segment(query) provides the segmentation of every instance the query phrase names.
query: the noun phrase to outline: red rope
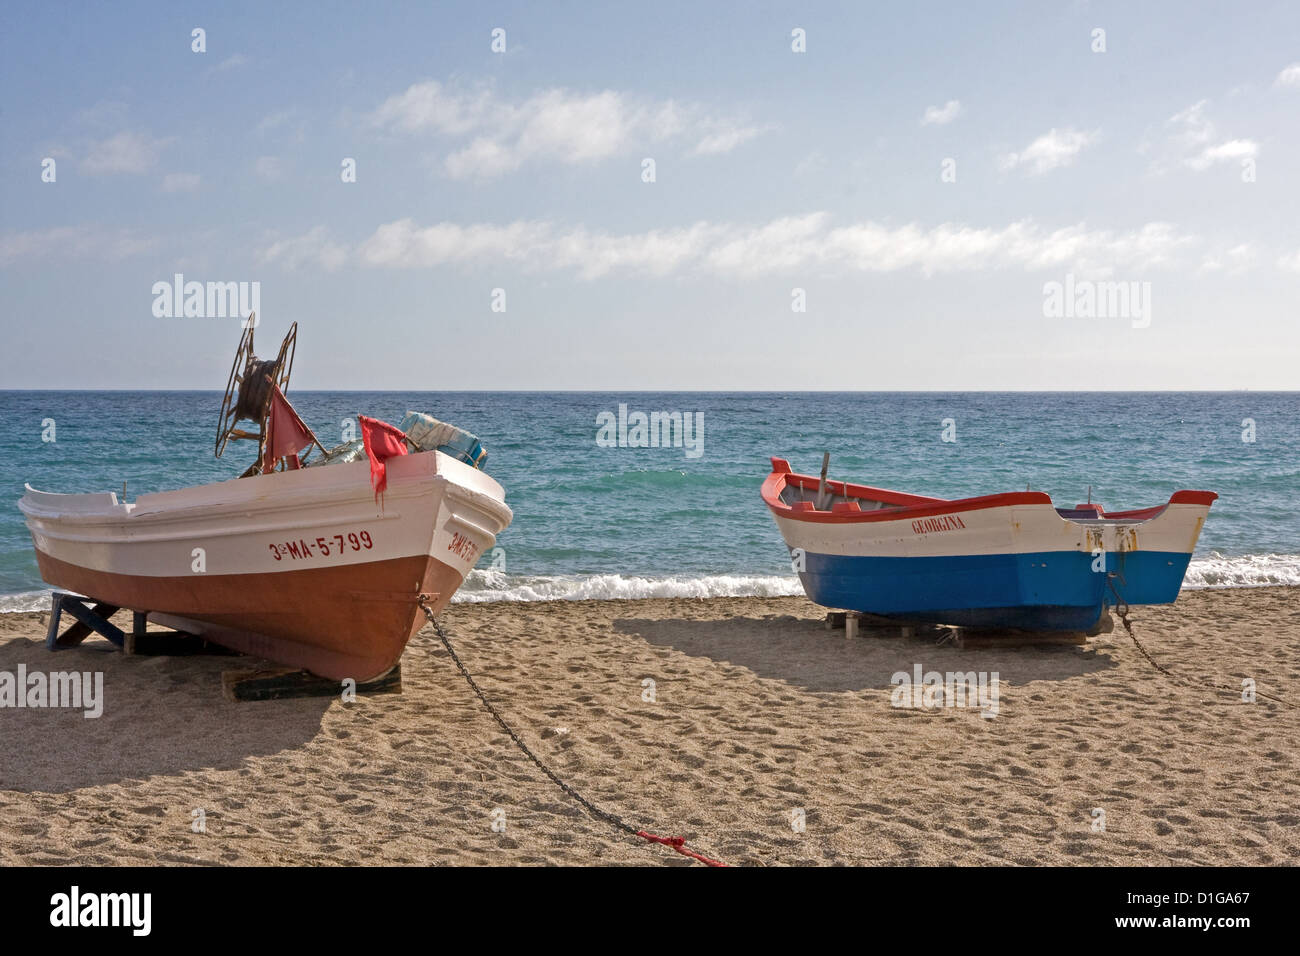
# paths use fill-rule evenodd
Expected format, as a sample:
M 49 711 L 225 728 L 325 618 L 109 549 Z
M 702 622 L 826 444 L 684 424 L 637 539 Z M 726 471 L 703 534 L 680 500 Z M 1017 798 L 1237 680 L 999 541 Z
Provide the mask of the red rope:
M 728 865 L 718 860 L 709 858 L 690 850 L 685 847 L 685 837 L 662 837 L 640 829 L 636 835 L 652 842 L 656 842 L 670 847 L 684 855 L 714 867 L 727 867 Z
M 642 830 L 634 830 L 632 825 L 616 815 L 601 809 L 593 804 L 558 777 L 520 738 L 491 703 L 461 661 L 435 617 L 428 603 L 428 595 L 420 594 L 417 601 L 456 666 L 486 709 L 524 754 L 559 788 L 578 802 L 594 817 L 602 819 L 621 830 L 670 847 L 682 854 L 713 867 L 727 867 L 725 863 L 707 857 L 685 848 L 685 839 L 681 837 L 661 837 Z

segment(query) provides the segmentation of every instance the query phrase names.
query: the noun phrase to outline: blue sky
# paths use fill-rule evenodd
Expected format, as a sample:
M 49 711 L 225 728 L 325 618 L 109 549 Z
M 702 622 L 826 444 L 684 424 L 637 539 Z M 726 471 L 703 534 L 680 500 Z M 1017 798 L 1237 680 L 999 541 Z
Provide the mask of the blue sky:
M 1262 2 L 1243 10 L 1216 4 L 781 4 L 650 4 L 6 5 L 0 15 L 0 280 L 4 295 L 0 387 L 217 387 L 224 384 L 238 319 L 154 316 L 156 281 L 259 282 L 262 352 L 295 320 L 301 324 L 295 388 L 859 388 L 1296 388 L 1300 383 L 1300 5 Z M 1146 282 L 1147 315 L 1047 316 L 1045 284 Z M 356 182 L 341 181 L 345 157 L 356 160 Z M 792 51 L 794 29 L 806 31 L 806 52 Z M 192 51 L 194 28 L 204 29 L 206 52 Z M 493 30 L 505 30 L 505 52 L 492 51 Z M 493 289 L 505 290 L 505 311 L 492 311 Z M 54 159 L 55 181 L 42 182 L 43 160 Z

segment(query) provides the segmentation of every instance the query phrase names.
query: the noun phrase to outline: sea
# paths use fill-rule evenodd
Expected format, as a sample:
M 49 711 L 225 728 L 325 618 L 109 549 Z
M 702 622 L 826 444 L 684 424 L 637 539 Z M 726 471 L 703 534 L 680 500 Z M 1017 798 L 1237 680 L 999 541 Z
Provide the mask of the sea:
M 1114 511 L 1162 504 L 1178 488 L 1218 492 L 1186 579 L 1185 588 L 1300 585 L 1300 392 L 954 392 L 739 393 L 719 392 L 418 392 L 291 391 L 290 399 L 327 448 L 343 440 L 357 412 L 397 423 L 408 410 L 427 412 L 477 434 L 488 451 L 486 470 L 504 485 L 515 519 L 456 595 L 462 602 L 799 594 L 779 532 L 758 495 L 772 456 L 788 457 L 796 471 L 816 474 L 827 451 L 833 478 L 949 499 L 1030 488 L 1050 493 L 1059 507 L 1092 500 Z M 26 482 L 41 490 L 139 494 L 234 478 L 252 462 L 250 443 L 233 443 L 220 460 L 213 453 L 221 393 L 210 391 L 0 391 L 0 612 L 47 608 L 49 589 L 40 579 L 27 530 L 16 505 Z M 659 447 L 647 447 L 639 415 L 670 421 Z

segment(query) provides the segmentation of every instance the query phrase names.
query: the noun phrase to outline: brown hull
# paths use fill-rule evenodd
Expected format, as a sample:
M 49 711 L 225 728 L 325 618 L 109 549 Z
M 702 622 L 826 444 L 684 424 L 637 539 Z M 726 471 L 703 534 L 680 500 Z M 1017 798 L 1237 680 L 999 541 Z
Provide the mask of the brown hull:
M 64 562 L 37 550 L 41 575 L 49 583 L 122 608 L 160 613 L 211 626 L 203 634 L 218 644 L 333 679 L 365 681 L 383 674 L 397 662 L 410 639 L 427 621 L 417 603 L 417 595 L 427 593 L 434 614 L 442 610 L 462 581 L 458 571 L 430 556 L 410 557 L 337 567 L 304 569 L 271 574 L 139 576 L 93 570 Z

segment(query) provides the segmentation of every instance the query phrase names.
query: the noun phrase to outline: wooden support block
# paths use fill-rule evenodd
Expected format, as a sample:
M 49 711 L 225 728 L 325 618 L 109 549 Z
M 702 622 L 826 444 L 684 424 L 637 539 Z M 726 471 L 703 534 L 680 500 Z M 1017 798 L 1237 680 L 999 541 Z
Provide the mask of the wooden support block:
M 895 628 L 900 627 L 900 622 L 896 619 L 884 616 L 861 612 L 856 612 L 859 619 L 864 626 L 876 627 Z
M 1082 646 L 1087 644 L 1087 635 L 1082 632 L 1060 632 L 1000 631 L 957 628 L 955 632 L 955 643 L 959 648 L 970 649 L 1064 645 Z
M 143 656 L 243 656 L 239 652 L 214 643 L 201 636 L 179 631 L 169 632 L 144 632 L 134 638 L 134 653 Z
M 257 701 L 311 697 L 334 697 L 343 694 L 343 685 L 341 681 L 322 678 L 302 670 L 284 669 L 226 671 L 222 674 L 223 690 L 226 697 L 233 701 Z M 401 666 L 399 661 L 390 671 L 376 679 L 356 685 L 356 694 L 363 695 L 401 693 Z
M 846 639 L 860 636 L 876 638 L 911 638 L 919 636 L 936 637 L 946 629 L 939 625 L 905 623 L 892 618 L 855 611 L 833 611 L 826 614 L 824 627 L 828 630 L 844 628 Z
M 125 634 L 123 649 L 124 655 L 131 656 L 137 654 L 137 640 L 147 636 L 147 616 L 144 612 L 132 611 L 132 630 Z

